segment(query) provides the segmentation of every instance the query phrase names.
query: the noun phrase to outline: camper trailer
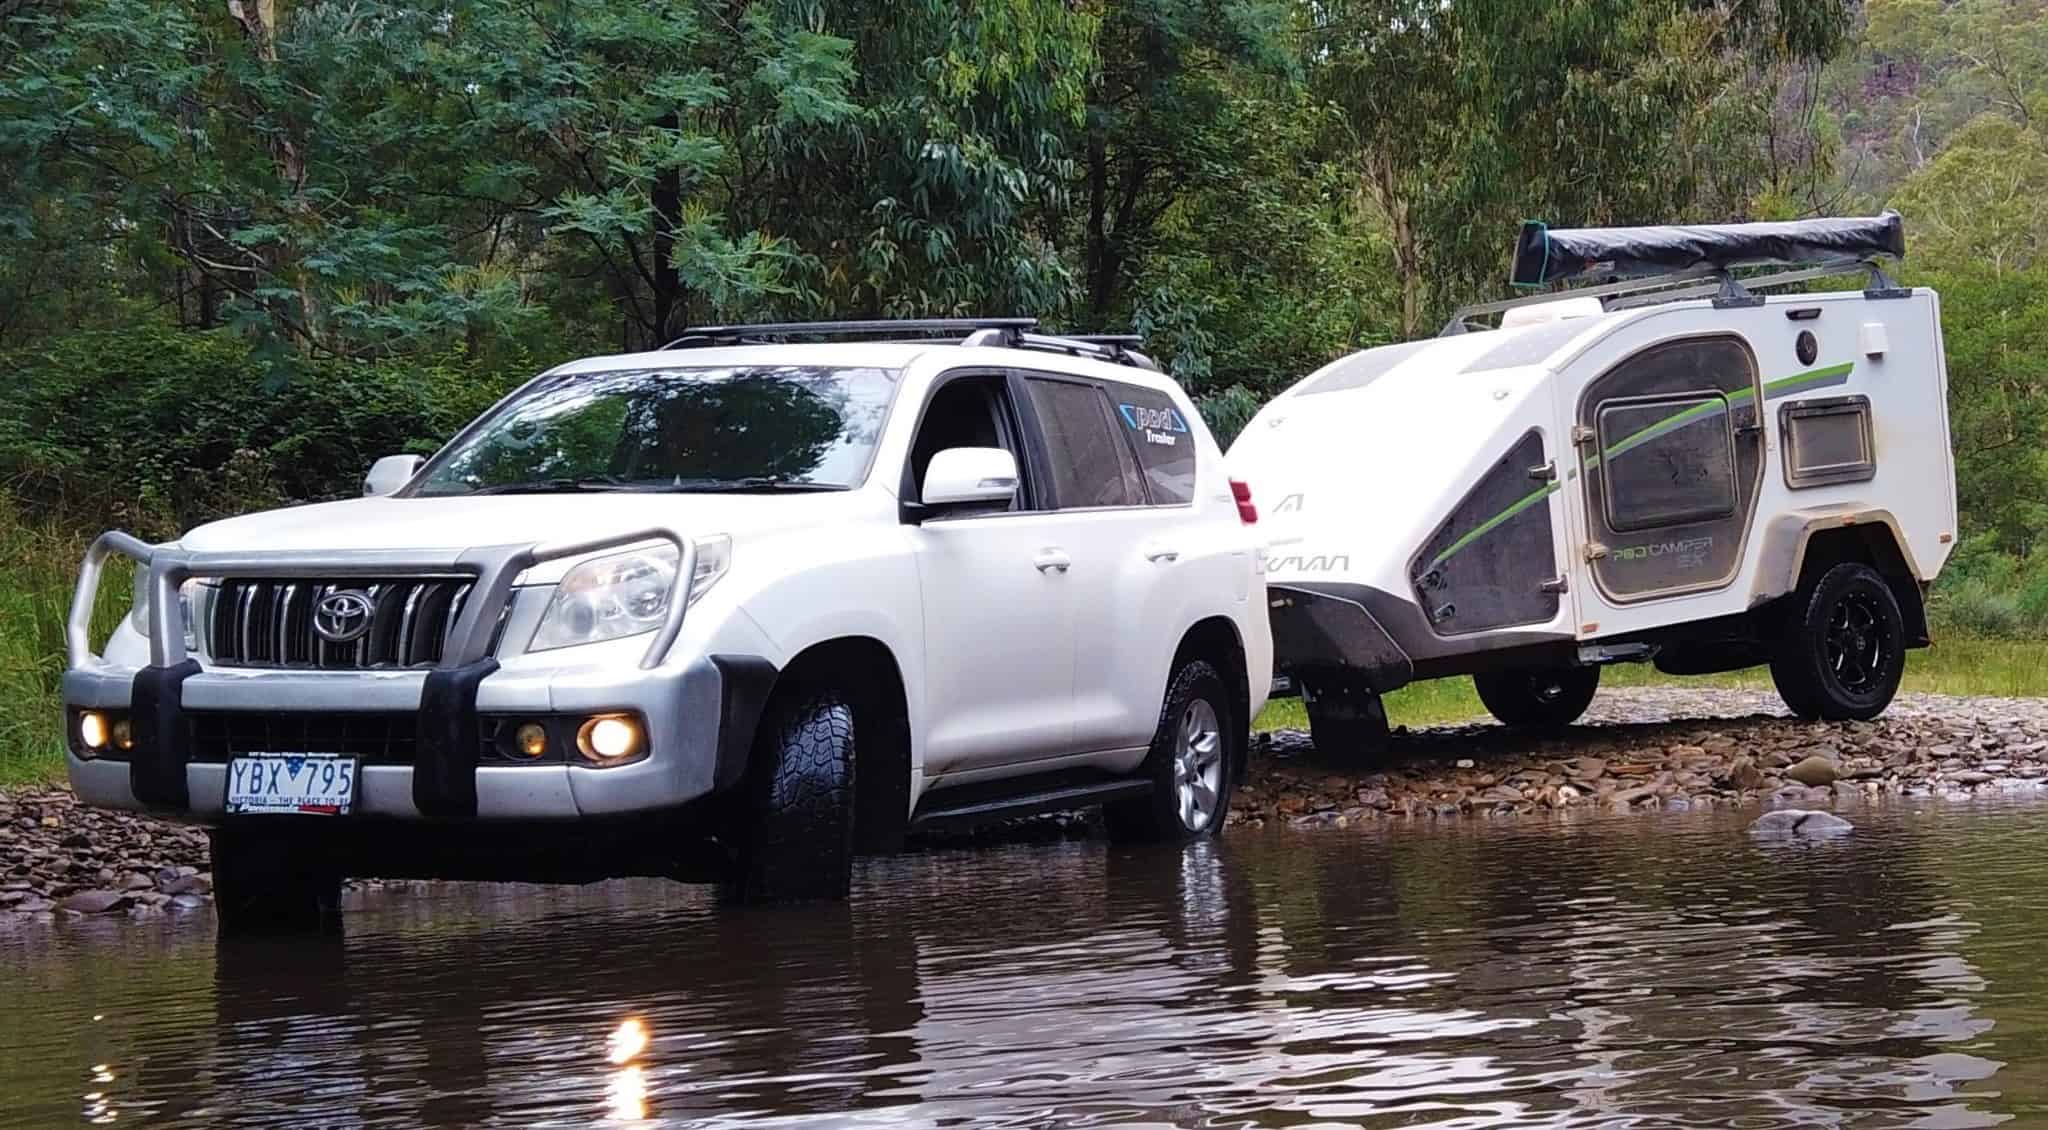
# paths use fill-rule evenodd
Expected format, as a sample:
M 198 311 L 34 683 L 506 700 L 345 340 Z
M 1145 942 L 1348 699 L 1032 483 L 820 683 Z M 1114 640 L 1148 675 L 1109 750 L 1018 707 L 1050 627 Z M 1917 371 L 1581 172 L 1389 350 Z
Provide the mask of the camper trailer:
M 1513 282 L 1542 292 L 1461 309 L 1437 337 L 1365 350 L 1330 363 L 1275 398 L 1247 426 L 1227 455 L 1232 477 L 1249 483 L 1265 512 L 1267 577 L 1280 689 L 1302 694 L 1318 749 L 1339 755 L 1376 749 L 1387 732 L 1380 696 L 1413 680 L 1470 675 L 1490 713 L 1511 726 L 1567 725 L 1589 705 L 1605 664 L 1648 661 L 1667 674 L 1705 674 L 1768 664 L 1784 703 L 1800 718 L 1869 719 L 1886 709 L 1900 682 L 1905 650 L 1929 644 L 1924 595 L 1954 544 L 1957 526 L 1938 295 L 1893 284 L 1881 266 L 1905 250 L 1900 217 L 1709 226 L 1554 230 L 1528 223 L 1516 246 Z

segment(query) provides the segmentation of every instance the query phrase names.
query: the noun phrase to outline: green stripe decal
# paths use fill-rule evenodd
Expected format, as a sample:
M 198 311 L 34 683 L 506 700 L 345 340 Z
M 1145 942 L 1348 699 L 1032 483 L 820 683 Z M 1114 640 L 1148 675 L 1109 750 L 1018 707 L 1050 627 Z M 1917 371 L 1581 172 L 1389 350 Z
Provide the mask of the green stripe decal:
M 1468 532 L 1434 558 L 1429 565 L 1432 569 L 1482 536 L 1554 493 L 1560 488 L 1560 484 L 1553 481 L 1521 498 L 1507 508 Z
M 1636 432 L 1582 461 L 1582 469 L 1589 471 L 1625 452 L 1698 421 L 1722 415 L 1723 410 L 1755 399 L 1754 387 L 1730 392 L 1725 400 L 1695 405 Z M 1433 569 L 1480 538 L 1560 489 L 1560 483 L 1554 481 L 1524 496 L 1462 536 L 1431 560 L 1428 568 Z M 1764 400 L 1773 400 L 1792 393 L 1846 382 L 1854 367 L 1854 363 L 1842 363 L 1773 380 L 1763 384 Z

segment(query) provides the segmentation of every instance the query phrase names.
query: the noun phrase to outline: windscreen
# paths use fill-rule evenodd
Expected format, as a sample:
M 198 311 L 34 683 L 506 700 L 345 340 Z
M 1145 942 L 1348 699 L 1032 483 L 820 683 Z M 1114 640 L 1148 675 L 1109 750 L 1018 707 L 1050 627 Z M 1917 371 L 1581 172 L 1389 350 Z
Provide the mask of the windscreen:
M 864 480 L 898 383 L 896 371 L 873 368 L 818 366 L 643 369 L 562 375 L 545 379 L 501 407 L 432 462 L 412 493 L 425 496 L 582 490 L 824 490 L 852 488 Z

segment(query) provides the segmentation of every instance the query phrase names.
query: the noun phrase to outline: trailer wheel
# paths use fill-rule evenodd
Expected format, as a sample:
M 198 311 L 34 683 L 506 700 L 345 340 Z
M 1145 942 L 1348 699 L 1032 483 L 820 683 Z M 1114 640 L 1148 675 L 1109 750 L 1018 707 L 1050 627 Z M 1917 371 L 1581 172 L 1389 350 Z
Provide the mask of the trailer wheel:
M 1599 666 L 1563 666 L 1553 668 L 1508 670 L 1473 674 L 1473 682 L 1482 702 L 1497 720 L 1516 729 L 1546 730 L 1566 727 L 1582 715 L 1594 696 L 1600 680 Z
M 1370 764 L 1387 755 L 1392 741 L 1384 704 L 1378 693 L 1356 679 L 1329 676 L 1303 681 L 1303 698 L 1314 748 L 1323 760 L 1339 764 Z
M 1792 609 L 1770 664 L 1773 680 L 1783 700 L 1796 716 L 1808 719 L 1868 720 L 1883 712 L 1895 695 L 1904 671 L 1904 623 L 1895 595 L 1882 576 L 1867 565 L 1850 561 L 1830 568 L 1811 588 L 1802 588 L 1790 598 Z

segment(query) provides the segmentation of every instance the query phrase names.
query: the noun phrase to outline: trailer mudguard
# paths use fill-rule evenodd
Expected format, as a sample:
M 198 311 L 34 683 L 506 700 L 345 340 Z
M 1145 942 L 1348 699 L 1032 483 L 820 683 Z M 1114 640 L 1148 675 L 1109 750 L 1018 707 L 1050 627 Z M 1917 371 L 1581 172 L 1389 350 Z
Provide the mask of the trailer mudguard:
M 1333 594 L 1283 585 L 1268 586 L 1269 617 L 1273 631 L 1276 667 L 1293 674 L 1307 669 L 1341 667 L 1358 673 L 1373 690 L 1382 694 L 1411 682 L 1414 676 L 1414 662 L 1362 603 Z

